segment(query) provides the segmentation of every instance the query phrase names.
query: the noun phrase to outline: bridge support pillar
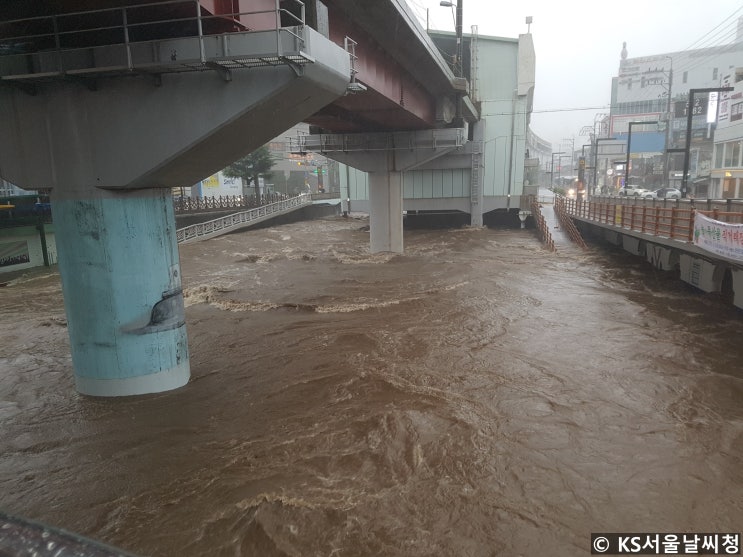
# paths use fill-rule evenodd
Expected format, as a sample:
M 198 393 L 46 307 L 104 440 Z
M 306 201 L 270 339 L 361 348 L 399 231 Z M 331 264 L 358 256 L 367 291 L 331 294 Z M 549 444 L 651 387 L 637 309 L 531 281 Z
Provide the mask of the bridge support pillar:
M 394 133 L 378 132 L 351 134 L 313 134 L 302 137 L 301 146 L 297 153 L 318 152 L 337 161 L 368 173 L 368 185 L 370 224 L 370 251 L 403 253 L 403 193 L 402 172 L 415 170 L 464 145 L 467 137 L 466 128 L 447 128 Z
M 723 274 L 723 268 L 706 260 L 685 254 L 680 254 L 680 278 L 684 281 L 694 286 L 707 293 L 715 292 L 719 292 L 721 289 Z
M 313 114 L 345 93 L 351 75 L 349 53 L 312 29 L 304 29 L 306 63 L 234 70 L 228 82 L 207 71 L 163 73 L 154 81 L 135 71 L 124 76 L 89 75 L 96 78 L 96 88 L 82 87 L 83 80 L 67 79 L 45 82 L 31 94 L 21 88 L 0 87 L 0 167 L 3 178 L 28 189 L 50 188 L 76 387 L 84 394 L 103 396 L 137 395 L 174 389 L 188 383 L 190 371 L 175 223 L 168 188 L 192 184 L 242 157 L 282 131 Z M 232 42 L 232 59 L 266 52 L 266 41 L 256 35 Z M 153 44 L 153 53 L 170 48 L 191 52 L 195 36 Z M 221 46 L 229 52 L 230 35 L 220 37 Z M 107 50 L 100 60 L 109 60 Z
M 119 396 L 161 392 L 185 385 L 189 381 L 190 370 L 174 213 L 170 192 L 162 189 L 140 190 L 117 193 L 92 188 L 74 193 L 53 190 L 52 199 L 57 246 L 76 385 L 80 393 L 96 396 Z
M 732 277 L 734 294 L 734 298 L 733 302 L 736 307 L 743 309 L 743 272 L 732 268 Z
M 674 250 L 658 245 L 647 243 L 645 252 L 646 260 L 659 270 L 668 271 L 676 269 L 679 263 L 678 253 Z
M 635 255 L 643 255 L 644 246 L 642 242 L 637 238 L 625 234 L 622 237 L 622 245 L 623 249 Z
M 603 229 L 603 232 L 605 240 L 613 245 L 617 246 L 622 245 L 622 235 L 615 231 L 607 229 Z
M 403 253 L 403 207 L 402 184 L 402 173 L 395 171 L 376 171 L 369 173 L 370 227 L 370 249 L 371 253 L 384 252 Z

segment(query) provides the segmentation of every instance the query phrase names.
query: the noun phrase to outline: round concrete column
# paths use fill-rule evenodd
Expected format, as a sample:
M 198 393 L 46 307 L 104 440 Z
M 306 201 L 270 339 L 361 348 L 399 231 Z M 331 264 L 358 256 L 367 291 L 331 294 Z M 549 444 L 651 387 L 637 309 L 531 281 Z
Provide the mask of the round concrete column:
M 79 393 L 97 396 L 122 396 L 159 392 L 177 388 L 188 383 L 190 371 L 175 221 L 170 191 L 161 189 L 114 193 L 92 188 L 70 193 L 53 191 L 52 206 L 59 262 L 76 384 Z

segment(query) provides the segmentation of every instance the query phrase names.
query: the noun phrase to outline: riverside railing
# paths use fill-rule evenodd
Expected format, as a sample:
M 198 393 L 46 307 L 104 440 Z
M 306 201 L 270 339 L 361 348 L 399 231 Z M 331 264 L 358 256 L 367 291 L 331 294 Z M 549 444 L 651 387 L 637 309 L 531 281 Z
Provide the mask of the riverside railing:
M 566 204 L 566 198 L 560 195 L 556 195 L 554 199 L 554 208 L 561 226 L 567 231 L 569 236 L 574 243 L 585 249 L 587 246 L 579 231 L 568 214 Z
M 532 215 L 535 221 L 538 234 L 542 242 L 552 251 L 556 251 L 556 248 L 548 226 L 542 213 L 540 203 L 535 195 L 529 196 L 529 198 Z
M 693 241 L 694 229 L 694 215 L 699 213 L 715 220 L 730 223 L 743 223 L 743 200 L 716 200 L 692 201 L 678 200 L 674 202 L 659 204 L 651 200 L 630 200 L 615 198 L 594 198 L 587 200 L 564 199 L 565 213 L 578 218 L 646 234 L 687 242 Z
M 230 230 L 246 226 L 252 223 L 256 223 L 276 215 L 289 212 L 312 204 L 311 194 L 302 194 L 297 196 L 260 206 L 246 211 L 242 211 L 205 222 L 188 226 L 177 230 L 176 235 L 178 243 L 186 243 L 206 239 L 224 234 Z
M 182 196 L 174 197 L 173 202 L 175 214 L 182 214 L 217 211 L 243 208 L 247 209 L 278 202 L 289 198 L 288 196 L 278 193 L 273 193 L 267 195 L 259 196 L 251 195 L 245 196 L 241 195 L 229 196 L 210 196 L 200 197 Z

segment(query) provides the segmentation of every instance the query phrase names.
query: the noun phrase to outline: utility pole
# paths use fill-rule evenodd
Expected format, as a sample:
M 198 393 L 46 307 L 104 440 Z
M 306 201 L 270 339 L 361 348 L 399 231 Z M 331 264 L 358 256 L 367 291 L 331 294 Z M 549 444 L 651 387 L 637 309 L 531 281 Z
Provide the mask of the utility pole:
M 463 21 L 463 0 L 457 0 L 456 7 L 456 42 L 457 40 L 456 49 L 457 62 L 459 70 L 459 76 L 464 77 L 462 54 L 463 56 L 463 27 L 462 29 Z
M 670 165 L 670 155 L 672 132 L 672 123 L 673 119 L 671 113 L 672 94 L 673 74 L 673 58 L 666 56 L 671 62 L 669 73 L 667 100 L 667 112 L 666 117 L 667 123 L 666 127 L 665 150 L 665 159 L 664 170 L 665 174 L 664 185 L 669 187 L 670 183 L 670 173 L 669 169 Z
M 573 138 L 563 138 L 563 141 L 569 141 L 571 145 L 570 155 L 571 161 L 571 166 L 570 168 L 571 172 L 571 176 L 573 175 L 574 167 L 574 160 L 575 146 L 574 148 L 575 139 Z
M 555 155 L 561 155 L 564 153 L 562 152 L 553 152 L 552 155 L 551 165 L 552 167 L 552 174 L 551 179 L 553 187 L 555 186 L 555 164 L 554 159 L 555 161 Z M 558 161 L 558 166 L 559 164 L 559 159 Z
M 460 77 L 464 76 L 462 60 L 463 46 L 463 34 L 462 30 L 463 8 L 463 0 L 457 0 L 456 3 L 449 0 L 440 0 L 440 6 L 453 8 L 456 6 L 455 26 L 456 42 L 456 46 L 454 58 L 454 72 L 456 76 Z

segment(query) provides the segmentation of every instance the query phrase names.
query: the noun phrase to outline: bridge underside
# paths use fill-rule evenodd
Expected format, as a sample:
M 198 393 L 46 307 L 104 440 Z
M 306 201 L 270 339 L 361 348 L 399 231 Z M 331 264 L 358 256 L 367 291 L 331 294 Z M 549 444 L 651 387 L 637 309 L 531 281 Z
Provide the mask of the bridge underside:
M 144 63 L 134 71 L 112 70 L 110 50 L 104 47 L 84 48 L 88 54 L 77 69 L 86 71 L 84 80 L 69 68 L 62 74 L 44 70 L 42 54 L 29 55 L 21 74 L 15 58 L 0 61 L 5 80 L 0 85 L 0 120 L 8 126 L 0 138 L 0 165 L 5 179 L 27 188 L 50 189 L 57 236 L 57 247 L 77 389 L 82 393 L 99 396 L 135 395 L 177 388 L 188 382 L 190 370 L 175 222 L 169 187 L 190 185 L 240 158 L 345 93 L 350 79 L 350 65 L 347 53 L 318 33 L 306 28 L 302 48 L 303 63 L 285 59 L 280 63 L 251 68 L 242 62 L 251 59 L 248 52 L 235 53 L 263 41 L 261 35 L 237 38 L 221 47 L 234 53 L 232 66 L 221 56 L 215 68 L 200 59 L 198 68 L 179 69 L 180 53 L 193 52 L 193 38 L 166 39 L 153 51 L 174 50 L 174 61 L 157 54 L 148 62 L 157 66 L 157 73 L 146 72 Z
M 0 135 L 0 168 L 6 180 L 30 189 L 50 189 L 58 238 L 59 260 L 78 390 L 87 394 L 112 396 L 147 393 L 176 387 L 188 381 L 189 365 L 174 218 L 167 188 L 189 185 L 223 168 L 301 121 L 337 131 L 427 130 L 460 122 L 466 82 L 452 73 L 403 1 L 351 2 L 336 0 L 305 4 L 291 0 L 147 2 L 140 0 L 56 0 L 44 3 L 18 2 L 0 18 L 0 118 L 8 132 Z M 372 235 L 372 250 L 402 251 L 400 165 L 410 154 L 391 150 L 375 163 L 375 203 L 379 208 Z M 7 18 L 39 16 L 29 27 Z M 352 56 L 343 46 L 348 35 L 359 49 Z M 30 41 L 14 41 L 16 33 L 33 33 Z M 96 10 L 97 15 L 68 13 L 80 9 Z M 315 28 L 305 25 L 305 7 Z M 253 12 L 229 13 L 246 7 Z

